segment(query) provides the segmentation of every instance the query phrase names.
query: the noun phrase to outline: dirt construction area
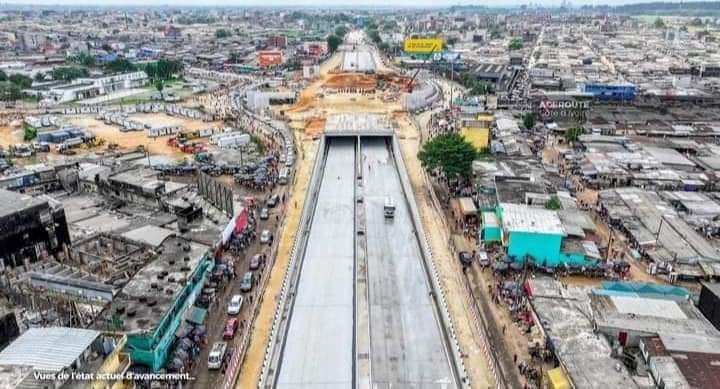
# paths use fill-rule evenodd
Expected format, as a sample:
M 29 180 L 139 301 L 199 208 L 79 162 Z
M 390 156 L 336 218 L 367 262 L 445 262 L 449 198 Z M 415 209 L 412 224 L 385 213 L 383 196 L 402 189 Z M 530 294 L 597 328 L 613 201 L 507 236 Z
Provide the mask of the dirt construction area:
M 66 117 L 66 123 L 72 125 L 77 126 L 92 133 L 96 136 L 105 140 L 106 144 L 113 143 L 117 144 L 122 149 L 132 149 L 142 145 L 152 154 L 164 155 L 179 158 L 183 158 L 185 155 L 175 148 L 168 145 L 167 142 L 168 137 L 150 138 L 145 131 L 121 132 L 118 126 L 108 125 L 88 115 L 79 115 Z M 207 122 L 171 116 L 160 113 L 153 114 L 139 114 L 129 115 L 130 118 L 152 126 L 173 126 L 178 125 L 183 127 L 187 130 L 193 130 L 197 129 L 223 126 L 223 122 Z

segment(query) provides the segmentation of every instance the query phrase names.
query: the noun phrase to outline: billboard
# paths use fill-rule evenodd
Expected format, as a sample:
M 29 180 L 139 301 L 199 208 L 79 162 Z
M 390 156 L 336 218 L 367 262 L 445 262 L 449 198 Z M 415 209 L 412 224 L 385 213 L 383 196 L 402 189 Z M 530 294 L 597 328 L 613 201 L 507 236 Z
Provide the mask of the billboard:
M 282 56 L 282 52 L 278 51 L 262 51 L 258 53 L 258 63 L 260 67 L 265 67 L 282 64 L 283 60 Z
M 404 42 L 404 50 L 406 53 L 417 54 L 429 54 L 439 52 L 443 49 L 443 38 L 406 38 Z

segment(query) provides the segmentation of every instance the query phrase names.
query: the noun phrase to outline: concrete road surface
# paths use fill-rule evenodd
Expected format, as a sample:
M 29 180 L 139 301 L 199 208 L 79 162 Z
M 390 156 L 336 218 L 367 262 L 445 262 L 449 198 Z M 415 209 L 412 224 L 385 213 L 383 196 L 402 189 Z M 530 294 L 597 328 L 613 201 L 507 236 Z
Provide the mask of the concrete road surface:
M 348 388 L 352 386 L 353 355 L 353 322 L 354 300 L 353 291 L 354 275 L 354 222 L 355 144 L 353 139 L 331 139 L 329 143 L 326 166 L 321 185 L 302 266 L 295 302 L 283 352 L 277 384 L 278 388 Z
M 395 164 L 383 139 L 366 138 L 362 142 L 363 186 L 366 221 L 370 310 L 372 388 L 432 388 L 453 387 L 454 383 L 449 361 L 443 342 L 440 327 L 434 315 L 426 275 L 423 269 L 420 248 L 415 236 L 410 214 L 405 201 Z M 386 196 L 391 196 L 396 206 L 394 219 L 386 219 L 382 213 Z

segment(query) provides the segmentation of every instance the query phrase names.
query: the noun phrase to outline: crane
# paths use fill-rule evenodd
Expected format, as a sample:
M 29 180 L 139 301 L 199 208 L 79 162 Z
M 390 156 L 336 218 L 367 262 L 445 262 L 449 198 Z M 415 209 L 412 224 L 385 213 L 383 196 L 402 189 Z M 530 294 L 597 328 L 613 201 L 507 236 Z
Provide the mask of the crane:
M 412 84 L 422 68 L 423 68 L 436 52 L 440 52 L 442 49 L 442 44 L 438 45 L 434 45 L 429 53 L 428 57 L 427 57 L 423 63 L 423 66 L 419 67 L 413 75 L 410 80 L 407 84 L 405 88 L 406 93 L 411 93 L 413 92 L 413 88 Z

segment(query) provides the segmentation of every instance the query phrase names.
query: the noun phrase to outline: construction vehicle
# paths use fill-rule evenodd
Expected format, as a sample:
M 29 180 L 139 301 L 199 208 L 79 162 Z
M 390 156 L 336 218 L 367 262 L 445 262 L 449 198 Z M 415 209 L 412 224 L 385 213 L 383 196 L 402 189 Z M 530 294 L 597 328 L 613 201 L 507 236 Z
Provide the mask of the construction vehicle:
M 82 138 L 78 137 L 76 138 L 72 138 L 67 140 L 62 143 L 58 144 L 57 149 L 58 152 L 62 154 L 69 155 L 68 151 L 73 148 L 81 145 L 85 142 Z
M 435 53 L 437 53 L 441 51 L 441 49 L 442 45 L 438 46 L 434 46 L 424 61 L 422 66 L 417 69 L 405 87 L 405 91 L 408 93 L 412 93 L 414 88 L 413 87 L 413 83 L 417 76 L 423 67 L 424 68 L 426 64 L 427 66 L 428 61 L 431 60 Z
M 103 146 L 105 144 L 105 140 L 101 138 L 93 137 L 94 138 L 87 139 L 81 146 L 81 147 L 86 149 Z
M 183 143 L 178 146 L 183 153 L 192 154 L 196 154 L 207 151 L 206 150 L 206 148 L 204 144 L 192 142 L 188 142 L 190 143 Z

